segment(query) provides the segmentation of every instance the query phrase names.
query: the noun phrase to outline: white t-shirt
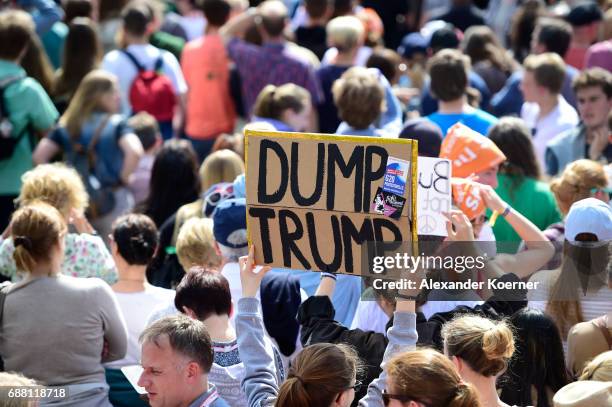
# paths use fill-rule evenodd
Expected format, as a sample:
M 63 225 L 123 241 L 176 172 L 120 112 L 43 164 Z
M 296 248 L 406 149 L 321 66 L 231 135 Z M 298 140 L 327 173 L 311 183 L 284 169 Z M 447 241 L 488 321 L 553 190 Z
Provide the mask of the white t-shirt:
M 150 285 L 144 291 L 131 293 L 114 293 L 126 322 L 128 333 L 128 343 L 126 356 L 122 359 L 105 364 L 108 368 L 118 369 L 125 366 L 139 364 L 141 351 L 138 340 L 140 335 L 147 325 L 147 321 L 152 310 L 161 304 L 166 304 L 174 299 L 175 291 Z
M 553 138 L 561 133 L 578 125 L 580 119 L 575 109 L 559 94 L 558 105 L 547 116 L 538 119 L 540 109 L 538 104 L 529 102 L 525 102 L 521 109 L 521 117 L 525 122 L 528 128 L 532 129 L 533 141 L 536 157 L 543 168 L 545 164 L 545 152 L 547 143 Z
M 139 63 L 147 69 L 152 69 L 160 56 L 162 54 L 163 60 L 162 72 L 169 78 L 173 85 L 176 95 L 185 94 L 187 91 L 187 85 L 184 79 L 179 63 L 174 55 L 167 51 L 161 50 L 149 44 L 135 44 L 127 46 L 127 51 L 135 57 Z M 113 50 L 105 55 L 100 68 L 117 76 L 119 83 L 121 98 L 121 108 L 123 114 L 128 115 L 132 113 L 128 95 L 133 81 L 137 75 L 137 69 L 128 57 L 121 50 Z
M 360 300 L 357 307 L 354 318 L 351 325 L 350 329 L 360 329 L 366 331 L 372 331 L 384 334 L 386 335 L 385 327 L 389 320 L 389 318 L 374 299 L 368 300 Z

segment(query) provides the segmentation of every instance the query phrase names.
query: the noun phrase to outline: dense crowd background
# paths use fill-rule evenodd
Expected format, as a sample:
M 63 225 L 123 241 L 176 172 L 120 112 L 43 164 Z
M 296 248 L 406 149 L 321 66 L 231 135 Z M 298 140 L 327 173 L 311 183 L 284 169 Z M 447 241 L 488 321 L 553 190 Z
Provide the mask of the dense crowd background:
M 2 405 L 97 406 L 411 406 L 612 406 L 612 46 L 612 3 L 545 0 L 251 0 L 17 0 L 0 2 L 0 231 L 0 274 L 6 282 L 0 291 L 0 386 L 67 386 L 70 398 L 32 401 L 2 396 Z M 447 215 L 448 242 L 462 242 L 466 254 L 492 253 L 482 274 L 467 271 L 472 278 L 494 277 L 506 283 L 538 282 L 538 290 L 484 290 L 465 295 L 441 290 L 382 292 L 360 277 L 255 266 L 246 235 L 244 128 L 267 131 L 312 132 L 418 140 L 419 156 L 450 158 L 453 169 L 453 209 Z M 140 395 L 125 375 L 135 366 L 143 367 L 134 380 L 147 394 Z M 421 270 L 408 278 L 446 278 L 437 270 Z M 420 240 L 440 245 L 442 238 L 420 235 Z

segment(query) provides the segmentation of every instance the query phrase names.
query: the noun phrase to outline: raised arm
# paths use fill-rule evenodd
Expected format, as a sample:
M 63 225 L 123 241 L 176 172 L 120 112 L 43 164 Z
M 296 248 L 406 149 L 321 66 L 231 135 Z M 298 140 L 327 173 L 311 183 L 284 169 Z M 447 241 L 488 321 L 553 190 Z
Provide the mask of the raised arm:
M 257 8 L 251 7 L 243 13 L 236 16 L 232 18 L 224 25 L 220 28 L 219 33 L 224 43 L 227 44 L 231 39 L 236 37 L 245 31 L 250 25 L 254 23 L 258 15 Z
M 541 230 L 521 214 L 513 209 L 505 202 L 500 198 L 493 188 L 487 185 L 481 185 L 480 191 L 481 196 L 487 207 L 503 216 L 526 244 L 528 250 L 512 255 L 498 255 L 492 262 L 499 266 L 506 272 L 513 272 L 520 278 L 526 278 L 542 267 L 551 259 L 554 254 L 554 247 Z
M 274 357 L 273 350 L 270 343 L 264 339 L 265 335 L 264 323 L 260 310 L 260 302 L 256 295 L 258 291 L 264 274 L 270 269 L 266 266 L 257 272 L 253 272 L 254 264 L 254 247 L 251 246 L 248 257 L 242 257 L 240 261 L 242 292 L 243 297 L 238 301 L 238 311 L 236 317 L 236 329 L 239 353 L 246 370 L 242 383 L 242 390 L 246 393 L 249 406 L 256 407 L 272 405 L 278 394 L 279 384 L 276 379 Z

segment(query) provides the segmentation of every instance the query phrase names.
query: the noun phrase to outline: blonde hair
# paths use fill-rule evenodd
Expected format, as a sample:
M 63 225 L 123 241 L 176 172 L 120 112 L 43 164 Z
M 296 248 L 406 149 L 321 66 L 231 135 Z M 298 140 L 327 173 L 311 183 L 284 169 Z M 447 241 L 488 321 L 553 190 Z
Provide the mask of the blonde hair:
M 573 203 L 591 196 L 591 190 L 594 188 L 605 188 L 608 182 L 604 167 L 600 164 L 594 161 L 586 159 L 581 159 L 568 164 L 562 174 L 551 182 L 550 188 L 556 199 L 559 207 L 562 213 L 566 215 Z
M 508 361 L 514 352 L 515 346 L 512 332 L 506 323 L 502 321 L 495 321 L 475 315 L 466 315 L 454 319 L 443 326 L 442 331 L 446 351 L 449 357 L 455 356 L 464 360 L 477 373 L 486 377 L 496 376 L 506 370 Z
M 0 372 L 0 387 L 4 388 L 9 387 L 13 388 L 18 387 L 38 387 L 38 383 L 34 380 L 26 377 L 18 373 L 12 372 L 11 373 L 5 372 Z M 39 404 L 29 398 L 11 397 L 6 396 L 0 397 L 0 402 L 3 407 L 32 407 Z
M 533 73 L 536 83 L 541 86 L 547 89 L 554 94 L 560 94 L 565 79 L 566 71 L 565 72 L 566 67 L 562 58 L 558 54 L 551 52 L 535 55 L 529 55 L 524 62 L 524 68 L 525 70 Z
M 279 86 L 269 84 L 263 88 L 256 99 L 253 110 L 255 116 L 280 120 L 282 119 L 282 115 L 287 109 L 291 109 L 296 113 L 302 112 L 307 106 L 311 104 L 311 97 L 309 92 L 303 87 L 290 83 Z
M 200 167 L 199 172 L 201 183 L 201 190 L 205 191 L 215 184 L 222 182 L 233 182 L 237 176 L 245 172 L 244 162 L 238 154 L 228 149 L 222 149 L 214 152 L 207 156 Z
M 580 380 L 591 380 L 607 382 L 612 381 L 612 350 L 600 354 L 594 358 L 585 366 L 579 379 Z
M 341 16 L 333 19 L 328 23 L 326 28 L 328 43 L 332 46 L 337 48 L 339 52 L 346 52 L 356 47 L 364 38 L 365 29 L 363 24 L 359 18 L 352 16 Z
M 191 218 L 186 221 L 181 228 L 177 237 L 176 250 L 179 262 L 186 271 L 193 266 L 199 266 L 211 268 L 219 267 L 221 263 L 221 259 L 217 254 L 215 250 L 215 241 L 213 233 L 213 223 L 211 219 L 205 218 Z
M 11 222 L 11 235 L 15 249 L 13 255 L 16 266 L 19 271 L 32 272 L 37 263 L 49 260 L 51 251 L 53 246 L 57 245 L 65 233 L 67 228 L 62 217 L 57 209 L 46 203 L 42 202 L 34 202 L 19 209 L 13 214 Z
M 73 168 L 69 167 L 62 163 L 53 163 L 51 164 L 42 164 L 27 172 L 22 177 L 22 186 L 18 200 L 19 204 L 23 206 L 35 201 L 42 201 L 56 208 L 64 218 L 68 217 L 72 208 L 82 213 L 88 207 L 88 195 L 80 176 Z
M 385 367 L 389 378 L 393 384 L 393 388 L 386 388 L 391 393 L 408 397 L 416 401 L 432 407 L 480 407 L 481 405 L 476 388 L 471 384 L 463 382 L 456 368 L 450 360 L 438 352 L 432 349 L 420 349 L 399 354 L 390 360 Z
M 112 74 L 101 70 L 93 70 L 84 77 L 78 87 L 67 109 L 60 119 L 60 125 L 66 128 L 69 135 L 73 138 L 77 138 L 80 134 L 83 125 L 95 111 L 103 109 L 100 103 L 101 97 L 115 89 L 117 81 L 116 77 Z

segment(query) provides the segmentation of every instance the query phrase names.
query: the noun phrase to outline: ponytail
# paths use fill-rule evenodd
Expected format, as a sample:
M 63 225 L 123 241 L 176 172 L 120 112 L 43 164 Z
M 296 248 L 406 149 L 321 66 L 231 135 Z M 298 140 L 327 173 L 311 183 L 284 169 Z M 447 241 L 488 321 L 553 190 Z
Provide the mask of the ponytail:
M 54 246 L 58 244 L 66 230 L 66 226 L 63 219 L 57 209 L 45 203 L 38 201 L 17 210 L 14 214 L 11 221 L 11 235 L 15 249 L 13 255 L 17 269 L 20 271 L 31 273 L 39 262 L 49 261 L 51 252 Z
M 478 406 L 479 402 L 478 393 L 475 387 L 471 383 L 460 382 L 456 388 L 455 394 L 451 396 L 450 400 L 447 405 L 449 407 L 471 407 Z
M 277 120 L 281 120 L 284 111 L 290 109 L 299 114 L 305 107 L 311 103 L 311 98 L 309 93 L 306 89 L 294 84 L 289 83 L 279 86 L 269 85 L 265 86 L 259 94 L 255 102 L 253 112 L 255 116 L 262 118 L 267 118 Z
M 343 392 L 350 388 L 353 384 L 360 364 L 356 352 L 347 345 L 322 343 L 309 346 L 302 350 L 294 361 L 287 378 L 280 387 L 276 403 L 276 407 L 295 407 L 328 406 Z

